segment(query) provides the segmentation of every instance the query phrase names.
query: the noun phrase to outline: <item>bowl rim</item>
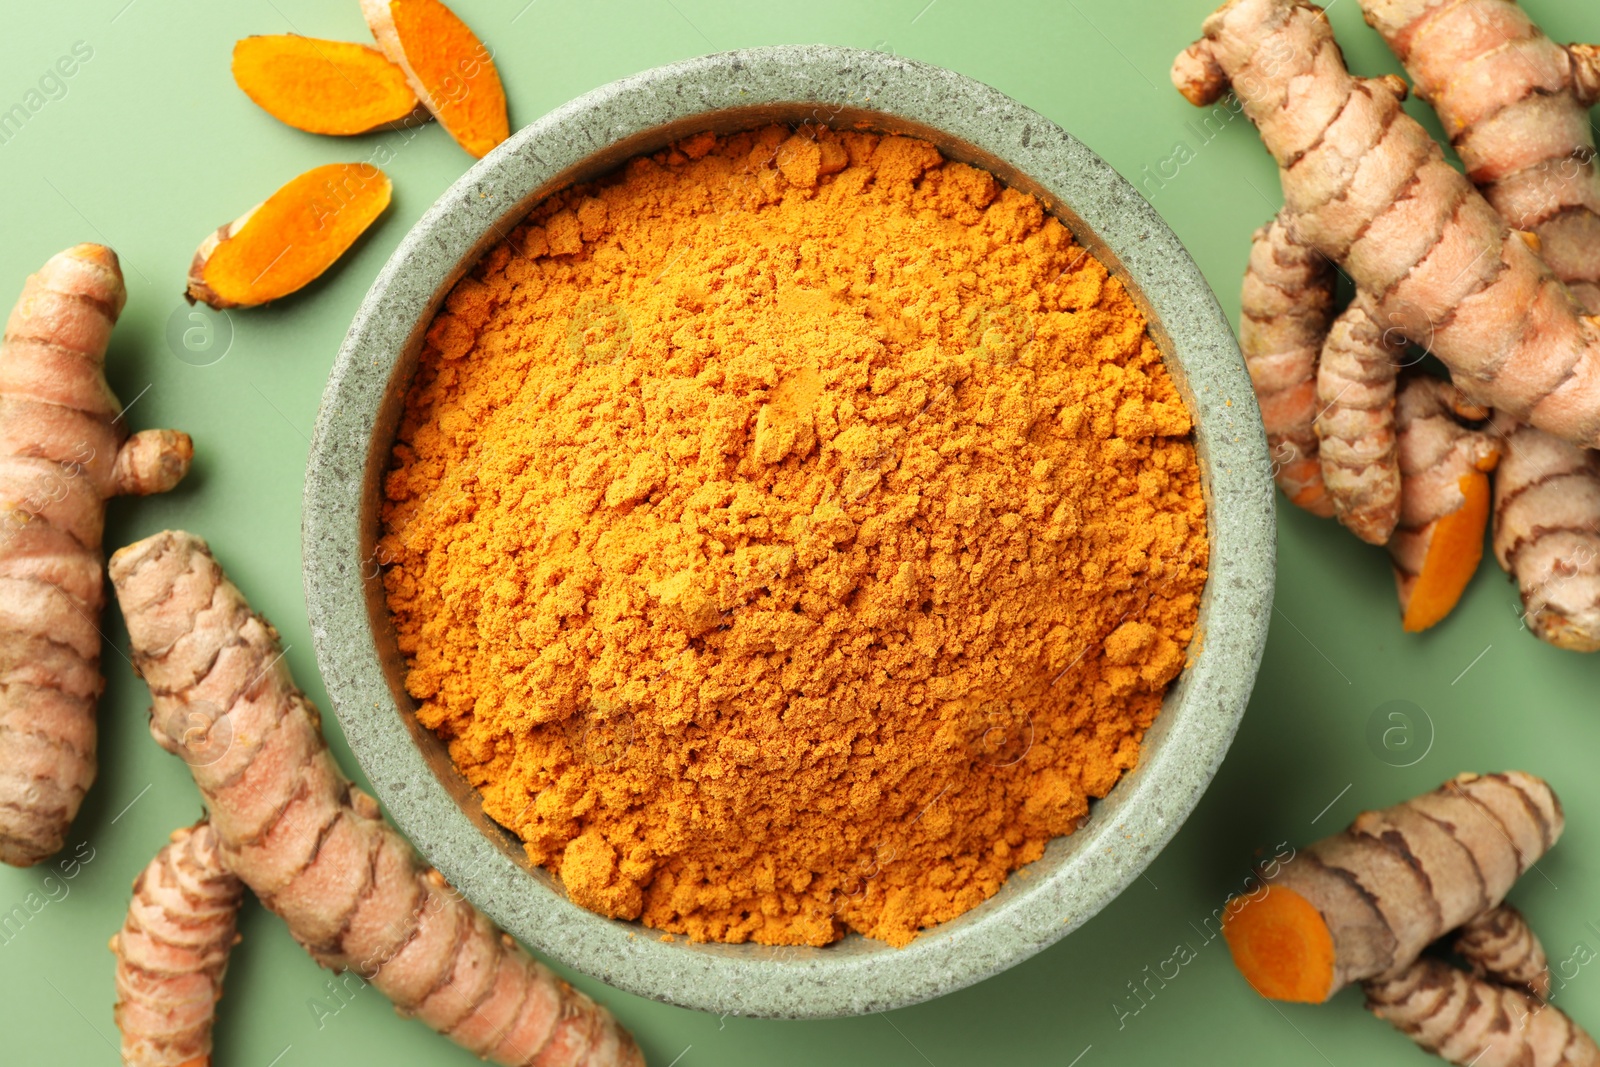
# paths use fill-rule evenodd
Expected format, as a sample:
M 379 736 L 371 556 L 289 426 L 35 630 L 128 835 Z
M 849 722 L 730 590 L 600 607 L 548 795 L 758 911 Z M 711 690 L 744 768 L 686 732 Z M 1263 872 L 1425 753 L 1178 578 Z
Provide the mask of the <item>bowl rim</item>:
M 1272 479 L 1258 410 L 1235 338 L 1210 288 L 1177 237 L 1128 181 L 1055 123 L 975 79 L 891 54 L 819 44 L 720 52 L 658 67 L 587 92 L 521 129 L 453 184 L 403 238 L 357 310 L 327 382 L 308 459 L 302 527 L 305 593 L 317 660 L 345 737 L 385 808 L 423 856 L 502 927 L 536 951 L 628 992 L 712 1013 L 800 1018 L 866 1014 L 926 1000 L 977 982 L 1050 945 L 1092 917 L 1144 870 L 1196 806 L 1232 741 L 1255 680 L 1271 614 L 1276 543 Z M 1192 416 L 1206 494 L 1211 563 L 1191 658 L 1146 735 L 1140 764 L 1121 780 L 1078 833 L 1053 841 L 1043 858 L 1011 876 L 997 896 L 898 950 L 855 936 L 822 949 L 778 949 L 753 945 L 694 945 L 578 908 L 543 871 L 529 870 L 510 836 L 472 808 L 475 795 L 412 713 L 374 619 L 386 619 L 375 542 L 378 495 L 403 389 L 429 319 L 450 287 L 532 204 L 552 191 L 695 130 L 744 128 L 809 107 L 816 119 L 941 136 L 948 154 L 994 169 L 1002 180 L 1036 194 L 1134 295 Z

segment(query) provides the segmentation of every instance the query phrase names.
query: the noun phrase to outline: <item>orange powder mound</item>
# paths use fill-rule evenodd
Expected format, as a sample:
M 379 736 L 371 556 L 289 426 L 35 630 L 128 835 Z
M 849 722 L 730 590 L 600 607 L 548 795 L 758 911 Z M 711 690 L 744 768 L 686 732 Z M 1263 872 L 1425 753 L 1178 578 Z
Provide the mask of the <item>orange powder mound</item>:
M 383 507 L 385 582 L 420 721 L 440 735 L 493 818 L 517 834 L 581 906 L 698 940 L 823 945 L 852 930 L 898 945 L 980 903 L 1056 836 L 1072 832 L 1129 767 L 1192 638 L 1207 559 L 1203 505 L 1188 416 L 1129 295 L 1037 201 L 917 140 L 803 127 L 695 137 L 548 200 L 456 286 L 431 328 L 405 408 Z

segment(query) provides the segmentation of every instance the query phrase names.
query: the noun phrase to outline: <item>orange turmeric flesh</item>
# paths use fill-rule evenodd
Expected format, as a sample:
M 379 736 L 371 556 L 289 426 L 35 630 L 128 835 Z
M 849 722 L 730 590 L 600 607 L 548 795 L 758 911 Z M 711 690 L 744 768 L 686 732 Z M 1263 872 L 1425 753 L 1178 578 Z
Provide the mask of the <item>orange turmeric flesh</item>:
M 1335 953 L 1331 932 L 1319 911 L 1304 897 L 1286 886 L 1274 885 L 1258 898 L 1240 897 L 1231 902 L 1224 916 L 1222 931 L 1236 967 L 1258 993 L 1269 999 L 1305 1003 L 1323 1003 L 1333 991 Z
M 1476 571 L 1482 556 L 1484 533 L 1489 516 L 1491 492 L 1487 473 L 1474 471 L 1462 476 L 1459 483 L 1465 502 L 1460 509 L 1438 520 L 1431 538 L 1423 567 L 1403 616 L 1404 632 L 1418 632 L 1434 626 L 1453 609 Z
M 291 34 L 246 37 L 235 45 L 232 64 L 233 79 L 252 101 L 283 123 L 308 132 L 329 135 L 360 135 L 399 121 L 416 112 L 420 105 L 402 70 L 374 48 L 356 43 L 308 38 Z
M 389 205 L 392 185 L 384 172 L 369 164 L 329 164 L 313 169 L 290 181 L 257 207 L 216 232 L 201 245 L 191 267 L 188 296 L 218 308 L 255 306 L 288 295 L 310 283 L 331 266 Z
M 405 72 L 418 96 L 455 140 L 472 155 L 480 158 L 509 135 L 505 94 L 490 51 L 441 0 L 362 0 L 363 10 L 380 46 Z

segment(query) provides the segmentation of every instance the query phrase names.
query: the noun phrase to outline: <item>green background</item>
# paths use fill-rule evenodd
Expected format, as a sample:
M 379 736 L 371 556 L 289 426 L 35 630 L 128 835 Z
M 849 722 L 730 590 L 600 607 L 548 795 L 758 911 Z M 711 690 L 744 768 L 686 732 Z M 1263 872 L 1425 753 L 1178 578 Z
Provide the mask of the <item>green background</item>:
M 1158 1063 L 1423 1064 L 1422 1053 L 1364 1012 L 1353 989 L 1323 1007 L 1277 1006 L 1253 995 L 1202 923 L 1245 878 L 1255 855 L 1339 829 L 1361 808 L 1389 804 L 1465 769 L 1523 768 L 1548 778 L 1564 798 L 1569 822 L 1564 842 L 1514 889 L 1559 967 L 1557 1005 L 1600 1027 L 1600 912 L 1600 783 L 1594 690 L 1600 661 L 1555 650 L 1521 632 L 1515 590 L 1488 559 L 1458 611 L 1431 634 L 1402 635 L 1385 553 L 1301 513 L 1281 509 L 1278 600 L 1264 666 L 1238 741 L 1198 811 L 1144 877 L 1083 929 L 1007 973 L 938 1001 L 879 1016 L 811 1023 L 718 1019 L 577 982 L 604 999 L 637 1035 L 652 1064 L 1051 1064 Z M 472 161 L 437 128 L 339 141 L 291 131 L 255 108 L 229 79 L 230 43 L 254 32 L 369 39 L 355 0 L 89 0 L 8 7 L 0 40 L 0 112 L 20 102 L 78 41 L 93 53 L 0 148 L 0 299 L 56 250 L 84 240 L 107 242 L 122 254 L 130 301 L 109 356 L 109 374 L 136 427 L 176 426 L 196 438 L 196 470 L 171 496 L 113 503 L 106 541 L 111 548 L 171 525 L 202 533 L 256 606 L 280 627 L 296 677 L 325 708 L 305 618 L 298 562 L 302 471 L 325 376 L 362 293 L 409 225 Z M 1070 130 L 1138 184 L 1180 235 L 1234 317 L 1249 235 L 1280 203 L 1275 171 L 1244 120 L 1208 133 L 1166 81 L 1170 59 L 1195 36 L 1211 0 L 1073 0 L 1045 3 L 645 0 L 589 4 L 552 0 L 459 0 L 455 7 L 496 53 L 516 127 L 596 85 L 675 59 L 748 45 L 815 42 L 883 49 L 952 68 L 995 86 Z M 0 871 L 0 917 L 22 906 L 28 920 L 0 932 L 0 1057 L 10 1063 L 114 1064 L 113 967 L 104 943 L 120 924 L 131 880 L 172 830 L 201 812 L 190 777 L 146 735 L 146 692 L 125 659 L 126 633 L 108 613 L 100 774 L 68 841 L 83 862 L 67 880 L 58 867 Z M 168 340 L 170 322 L 191 327 L 180 293 L 191 251 L 205 234 L 311 165 L 369 158 L 386 144 L 396 200 L 381 224 L 327 278 L 275 307 L 232 314 L 233 335 L 197 355 Z M 374 990 L 334 998 L 328 980 L 269 913 L 249 905 L 220 1014 L 217 1063 L 239 1067 L 377 1062 L 469 1064 L 470 1056 L 393 1012 Z M 1354 69 L 1367 75 L 1398 69 L 1350 0 L 1329 11 Z M 1526 4 L 1558 40 L 1600 38 L 1600 9 L 1552 0 Z M 1168 982 L 1153 976 L 1182 944 L 1194 957 Z M 330 741 L 348 771 L 357 769 L 329 716 Z M 1389 746 L 1368 731 L 1377 715 Z

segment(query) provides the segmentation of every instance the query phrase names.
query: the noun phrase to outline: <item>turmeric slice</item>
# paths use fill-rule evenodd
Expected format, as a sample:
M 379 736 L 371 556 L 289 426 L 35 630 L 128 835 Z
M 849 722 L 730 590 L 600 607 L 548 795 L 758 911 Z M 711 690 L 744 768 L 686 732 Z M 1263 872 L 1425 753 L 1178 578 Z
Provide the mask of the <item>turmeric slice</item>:
M 190 270 L 186 295 L 190 302 L 201 301 L 217 309 L 257 306 L 297 291 L 324 273 L 389 205 L 392 187 L 387 175 L 368 163 L 317 166 L 289 182 L 265 201 L 208 237 L 196 251 Z
M 1452 610 L 1479 566 L 1490 509 L 1490 489 L 1487 474 L 1500 459 L 1500 443 L 1493 435 L 1465 426 L 1459 419 L 1485 419 L 1488 411 L 1471 406 L 1454 386 L 1440 379 L 1416 374 L 1402 384 L 1396 406 L 1401 494 L 1399 523 L 1390 544 L 1405 632 L 1418 632 L 1434 625 Z
M 1417 959 L 1428 944 L 1500 904 L 1517 878 L 1553 845 L 1565 827 L 1560 805 L 1549 785 L 1532 775 L 1514 771 L 1488 775 L 1462 774 L 1435 790 L 1386 809 L 1362 813 L 1346 830 L 1310 845 L 1281 866 L 1264 893 L 1232 900 L 1222 930 L 1240 972 L 1259 993 L 1270 998 L 1315 1003 L 1325 1001 L 1346 984 L 1397 973 Z
M 383 52 L 401 68 L 419 98 L 457 142 L 472 155 L 480 158 L 510 135 L 504 91 L 490 52 L 456 14 L 438 0 L 362 0 L 361 6 L 372 33 Z
M 356 43 L 309 38 L 293 34 L 252 36 L 238 41 L 233 51 L 232 72 L 236 83 L 254 103 L 287 125 L 312 133 L 331 135 L 359 135 L 400 122 L 418 111 L 420 104 L 403 71 L 375 48 Z

